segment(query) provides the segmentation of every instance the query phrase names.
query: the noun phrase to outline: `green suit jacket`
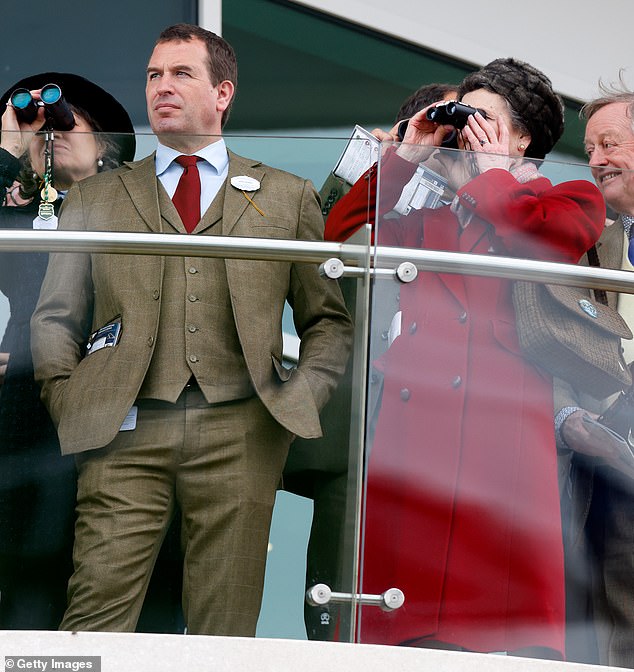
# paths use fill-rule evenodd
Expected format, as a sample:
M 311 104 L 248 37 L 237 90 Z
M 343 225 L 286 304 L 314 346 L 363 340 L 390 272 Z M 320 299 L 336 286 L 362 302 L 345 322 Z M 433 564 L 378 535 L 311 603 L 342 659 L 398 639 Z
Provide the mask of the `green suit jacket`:
M 164 260 L 161 256 L 71 253 L 53 253 L 32 322 L 32 347 L 36 378 L 42 387 L 42 397 L 57 427 L 63 453 L 76 453 L 105 446 L 112 441 L 139 392 L 152 357 L 160 318 Z M 308 438 L 321 436 L 319 413 L 344 370 L 352 339 L 352 325 L 336 284 L 321 277 L 315 264 L 225 259 L 228 289 L 243 354 L 255 391 L 275 419 L 292 433 Z M 213 204 L 197 226 L 196 235 L 212 235 L 220 225 L 222 235 L 284 239 L 319 240 L 323 238 L 323 221 L 317 197 L 309 181 L 230 153 L 229 175 L 224 187 L 224 206 L 220 222 L 212 217 Z M 161 211 L 159 207 L 159 188 L 152 156 L 77 183 L 68 192 L 60 218 L 61 230 L 186 233 L 171 200 Z M 293 371 L 282 367 L 282 312 L 288 299 L 302 346 L 299 363 Z M 83 357 L 88 334 L 120 314 L 123 326 L 119 344 Z M 236 175 L 247 175 L 258 180 L 262 187 L 251 195 L 265 216 L 261 215 L 229 181 Z

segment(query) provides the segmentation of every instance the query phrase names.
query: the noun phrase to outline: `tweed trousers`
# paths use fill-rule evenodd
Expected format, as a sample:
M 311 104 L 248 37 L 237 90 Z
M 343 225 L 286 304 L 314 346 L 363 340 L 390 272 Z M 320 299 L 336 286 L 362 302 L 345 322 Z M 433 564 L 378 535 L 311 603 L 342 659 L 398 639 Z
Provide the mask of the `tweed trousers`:
M 151 400 L 139 401 L 136 429 L 119 433 L 112 443 L 101 449 L 76 456 L 79 476 L 74 555 L 74 573 L 68 585 L 69 605 L 61 626 L 61 630 L 134 631 L 152 569 L 177 501 L 182 512 L 183 547 L 184 553 L 183 608 L 188 634 L 254 636 L 262 596 L 270 523 L 276 492 L 292 435 L 275 421 L 257 397 L 209 405 L 197 387 L 186 388 L 175 404 Z

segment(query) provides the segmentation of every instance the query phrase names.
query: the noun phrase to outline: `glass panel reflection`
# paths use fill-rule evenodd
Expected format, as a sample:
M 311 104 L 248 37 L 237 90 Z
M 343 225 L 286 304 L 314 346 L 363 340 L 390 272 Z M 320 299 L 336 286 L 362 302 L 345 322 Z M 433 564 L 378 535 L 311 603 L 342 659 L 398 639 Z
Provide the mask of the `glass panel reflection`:
M 343 524 L 358 509 L 357 486 L 348 482 L 351 378 L 337 390 L 348 357 L 353 329 L 336 282 L 320 276 L 317 263 L 294 263 L 293 258 L 253 261 L 231 252 L 157 256 L 143 254 L 79 253 L 70 247 L 63 252 L 2 252 L 2 290 L 10 299 L 10 319 L 2 346 L 8 365 L 0 401 L 10 426 L 20 423 L 21 435 L 3 434 L 4 513 L 2 603 L 7 627 L 57 629 L 66 608 L 66 585 L 72 572 L 70 554 L 74 538 L 77 546 L 69 596 L 77 602 L 91 584 L 97 593 L 120 594 L 119 606 L 108 609 L 97 629 L 170 632 L 223 630 L 212 624 L 229 617 L 255 633 L 271 512 L 288 451 L 291 455 L 284 478 L 316 502 L 309 564 L 310 581 L 324 580 L 320 562 L 337 574 L 332 586 L 352 593 L 355 526 Z M 53 138 L 34 138 L 53 158 L 32 193 L 13 192 L 13 174 L 2 213 L 4 229 L 32 229 L 53 189 L 57 192 L 48 228 L 84 232 L 186 234 L 182 217 L 155 178 L 153 155 L 122 166 L 116 173 L 71 184 L 57 182 L 67 137 L 56 130 Z M 195 226 L 200 237 L 249 237 L 268 242 L 322 240 L 324 214 L 309 182 L 232 154 L 229 177 Z M 172 462 L 173 451 L 160 448 L 179 425 L 174 413 L 192 416 L 196 436 L 188 460 Z M 68 155 L 102 169 L 88 149 L 134 142 L 134 138 L 76 132 L 84 148 Z M 321 142 L 288 138 L 275 148 L 281 169 L 295 165 Z M 204 541 L 210 507 L 218 519 L 213 535 L 225 550 L 218 555 L 203 553 L 201 563 L 190 556 Z M 241 406 L 249 410 L 233 427 L 251 446 L 243 459 L 233 448 L 225 422 Z M 351 606 L 338 611 L 325 638 L 350 638 Z M 216 460 L 227 465 L 224 477 L 198 480 L 197 474 Z M 106 532 L 91 524 L 101 505 L 116 513 Z M 192 594 L 203 590 L 213 595 L 197 616 L 192 606 Z M 122 477 L 157 459 L 165 463 L 144 476 Z M 53 423 L 40 402 L 30 351 L 35 352 L 36 370 Z M 253 155 L 264 154 L 276 143 L 252 138 Z M 318 412 L 336 389 L 330 408 L 323 411 L 324 438 L 310 442 L 321 433 Z M 157 592 L 147 591 L 143 576 L 153 564 Z M 223 430 L 200 433 L 205 413 Z M 27 384 L 34 413 L 14 393 Z M 283 351 L 283 330 L 299 341 L 299 347 Z M 49 268 L 33 328 L 29 326 L 49 261 Z M 40 584 L 32 582 L 37 567 L 52 568 Z M 175 521 L 158 553 L 165 519 Z M 75 461 L 80 474 L 75 530 Z M 336 156 L 348 139 L 328 141 Z M 238 525 L 226 523 L 238 509 L 245 516 Z M 198 505 L 191 497 L 186 482 L 200 489 Z M 155 138 L 145 135 L 136 146 L 152 147 Z M 350 304 L 356 301 L 355 281 L 347 289 Z M 129 551 L 107 551 L 118 539 Z M 95 562 L 86 561 L 96 548 L 104 550 Z M 236 549 L 240 538 L 252 550 Z M 243 432 L 246 421 L 260 429 Z M 213 354 L 203 367 L 205 348 Z M 32 282 L 26 306 L 26 279 Z M 306 437 L 289 447 L 295 434 Z M 35 422 L 41 415 L 47 434 Z M 301 606 L 305 588 L 295 595 Z M 49 462 L 37 452 L 40 442 Z M 71 626 L 84 628 L 81 616 Z M 59 554 L 60 572 L 52 575 Z M 68 611 L 61 627 L 70 626 Z M 359 315 L 369 313 L 361 302 Z
M 376 277 L 373 288 L 371 364 L 368 410 L 367 474 L 361 592 L 372 596 L 395 586 L 405 592 L 405 606 L 392 612 L 361 606 L 358 641 L 560 658 L 566 655 L 566 583 L 574 571 L 564 563 L 559 474 L 564 500 L 568 495 L 565 458 L 558 459 L 553 413 L 553 373 L 564 375 L 561 370 L 527 357 L 518 339 L 518 322 L 525 309 L 515 281 L 469 274 L 468 256 L 461 268 L 437 273 L 425 272 L 425 262 L 417 262 L 419 275 L 410 283 Z M 375 218 L 372 186 L 362 185 L 345 212 L 342 204 L 329 225 L 353 225 L 364 211 L 375 224 L 376 266 L 390 259 L 390 247 L 575 263 L 596 242 L 604 228 L 605 206 L 587 168 L 493 155 L 399 145 L 385 147 L 381 157 Z M 593 623 L 570 606 L 575 596 L 569 584 L 569 659 L 582 657 L 570 637 L 581 621 L 587 634 Z M 608 388 L 600 388 L 598 375 L 580 392 L 602 398 L 625 385 L 627 376 L 614 375 Z M 600 301 L 586 290 L 569 290 L 577 312 L 593 311 Z M 583 590 L 592 590 L 592 567 L 583 569 Z M 564 326 L 574 318 L 563 309 L 554 316 Z M 582 385 L 576 371 L 567 371 L 568 385 Z M 621 367 L 617 350 L 613 350 L 615 371 Z

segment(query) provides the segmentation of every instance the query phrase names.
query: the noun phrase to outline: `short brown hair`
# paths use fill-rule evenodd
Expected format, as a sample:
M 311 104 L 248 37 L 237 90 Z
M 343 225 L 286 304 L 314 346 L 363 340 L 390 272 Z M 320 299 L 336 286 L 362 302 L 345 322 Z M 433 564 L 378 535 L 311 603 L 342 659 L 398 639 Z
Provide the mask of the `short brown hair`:
M 212 32 L 192 24 L 178 23 L 163 30 L 157 39 L 156 44 L 167 42 L 182 41 L 190 41 L 194 39 L 199 39 L 205 44 L 208 54 L 208 65 L 211 83 L 216 87 L 221 81 L 229 80 L 234 86 L 234 95 L 227 109 L 223 112 L 222 121 L 223 128 L 228 119 L 237 88 L 237 62 L 234 50 L 226 40 Z

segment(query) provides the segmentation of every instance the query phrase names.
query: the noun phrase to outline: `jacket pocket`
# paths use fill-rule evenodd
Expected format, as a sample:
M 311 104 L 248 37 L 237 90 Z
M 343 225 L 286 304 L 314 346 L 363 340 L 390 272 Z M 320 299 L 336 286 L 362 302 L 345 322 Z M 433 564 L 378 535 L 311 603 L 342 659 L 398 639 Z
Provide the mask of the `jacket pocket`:
M 272 363 L 277 375 L 281 382 L 285 382 L 289 380 L 292 376 L 295 370 L 295 367 L 289 368 L 285 367 L 279 359 L 279 358 L 272 354 Z

